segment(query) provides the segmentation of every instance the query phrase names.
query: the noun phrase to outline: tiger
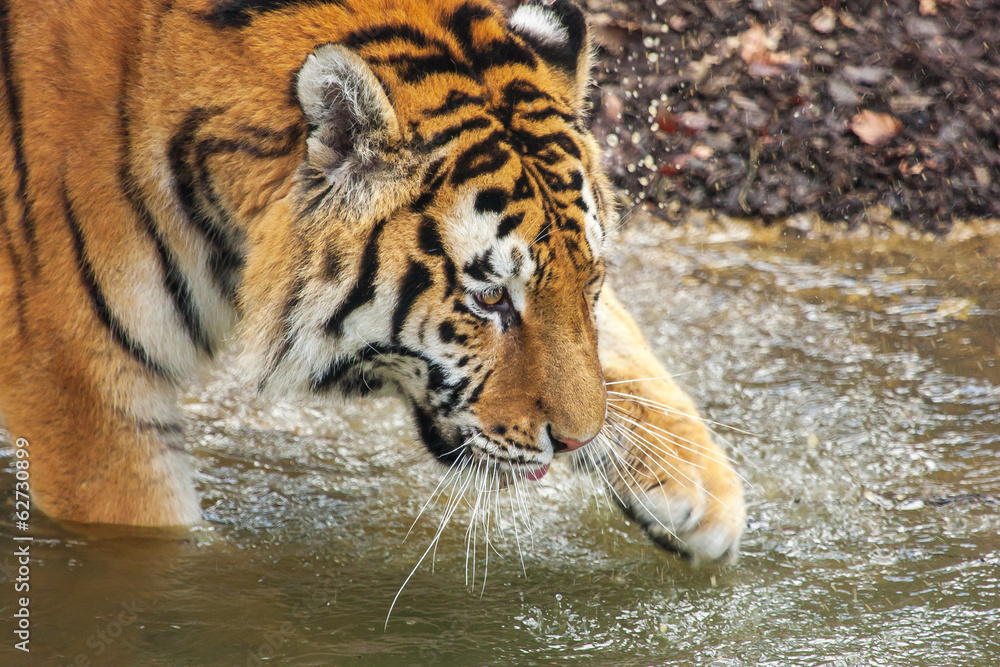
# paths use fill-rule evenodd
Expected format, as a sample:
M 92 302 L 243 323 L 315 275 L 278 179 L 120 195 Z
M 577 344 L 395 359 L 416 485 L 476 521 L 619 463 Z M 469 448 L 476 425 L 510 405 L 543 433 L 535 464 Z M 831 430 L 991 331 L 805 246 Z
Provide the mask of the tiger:
M 510 10 L 479 0 L 1 0 L 0 5 L 0 410 L 9 433 L 30 442 L 32 503 L 48 516 L 66 523 L 188 527 L 201 521 L 178 396 L 227 350 L 248 390 L 264 396 L 397 396 L 409 407 L 418 441 L 443 465 L 474 461 L 479 469 L 518 483 L 539 480 L 556 457 L 570 459 L 607 482 L 609 494 L 656 544 L 696 561 L 735 558 L 746 518 L 741 480 L 687 394 L 672 380 L 605 279 L 616 200 L 588 122 L 593 44 L 585 13 L 569 0 L 531 0 Z

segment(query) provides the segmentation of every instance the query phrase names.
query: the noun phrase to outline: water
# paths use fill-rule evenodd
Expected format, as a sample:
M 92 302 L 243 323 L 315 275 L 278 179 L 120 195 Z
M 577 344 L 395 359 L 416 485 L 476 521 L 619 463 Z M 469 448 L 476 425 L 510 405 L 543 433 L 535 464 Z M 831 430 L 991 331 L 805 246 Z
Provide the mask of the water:
M 559 664 L 575 661 L 622 665 L 996 665 L 1000 656 L 1000 322 L 1000 237 L 940 243 L 909 239 L 795 240 L 774 230 L 715 224 L 681 230 L 637 221 L 625 231 L 611 277 L 662 357 L 711 418 L 754 434 L 723 432 L 746 479 L 749 523 L 741 560 L 735 567 L 692 569 L 651 545 L 581 478 L 558 466 L 533 489 L 531 537 L 521 534 L 524 567 L 511 532 L 485 563 L 480 542 L 473 586 L 466 583 L 465 520 L 458 515 L 436 550 L 405 587 L 384 630 L 389 605 L 436 531 L 442 507 L 431 508 L 405 540 L 407 530 L 442 473 L 410 435 L 408 416 L 389 399 L 341 405 L 266 404 L 249 398 L 220 370 L 186 400 L 206 525 L 175 535 L 124 530 L 67 530 L 37 514 L 32 518 L 31 664 L 258 664 L 262 658 L 292 665 Z M 0 663 L 12 663 L 12 564 L 13 459 L 3 448 Z

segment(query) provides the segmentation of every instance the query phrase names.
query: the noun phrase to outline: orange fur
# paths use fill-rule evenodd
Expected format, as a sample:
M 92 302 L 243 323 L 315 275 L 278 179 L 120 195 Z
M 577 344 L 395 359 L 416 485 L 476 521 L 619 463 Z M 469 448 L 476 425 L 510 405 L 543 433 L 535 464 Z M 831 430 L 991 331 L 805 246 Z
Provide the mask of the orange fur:
M 665 374 L 612 294 L 601 295 L 603 227 L 612 214 L 610 188 L 599 167 L 599 147 L 582 125 L 590 52 L 582 17 L 570 4 L 557 2 L 544 26 L 528 21 L 513 29 L 496 9 L 477 0 L 323 2 L 212 0 L 16 0 L 0 3 L 3 55 L 0 65 L 0 406 L 10 432 L 31 440 L 34 501 L 51 516 L 85 522 L 166 525 L 196 522 L 198 507 L 182 451 L 182 422 L 175 395 L 196 369 L 219 350 L 237 323 L 247 377 L 259 386 L 354 393 L 393 388 L 412 402 L 425 442 L 443 461 L 452 442 L 474 427 L 479 456 L 495 456 L 511 467 L 545 464 L 560 441 L 587 441 L 603 427 L 606 395 L 603 382 Z M 720 451 L 696 417 L 673 419 L 635 404 L 625 408 L 632 417 L 697 444 L 694 450 L 627 444 L 642 485 L 652 484 L 669 504 L 680 494 L 699 504 L 704 530 L 722 530 L 733 548 L 743 516 L 739 485 Z M 628 384 L 629 392 L 695 413 L 692 403 L 673 383 L 666 382 Z M 476 294 L 492 282 L 502 286 L 512 310 L 483 310 Z M 687 470 L 679 480 L 663 473 L 668 466 Z

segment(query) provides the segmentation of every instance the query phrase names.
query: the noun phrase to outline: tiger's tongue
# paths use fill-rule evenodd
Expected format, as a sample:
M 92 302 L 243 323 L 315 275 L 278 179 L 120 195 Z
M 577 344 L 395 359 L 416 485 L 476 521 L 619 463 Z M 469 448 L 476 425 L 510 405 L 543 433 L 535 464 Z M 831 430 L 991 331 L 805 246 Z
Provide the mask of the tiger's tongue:
M 538 469 L 530 470 L 525 473 L 525 477 L 530 480 L 535 481 L 540 479 L 545 476 L 549 468 L 549 464 L 545 464 Z

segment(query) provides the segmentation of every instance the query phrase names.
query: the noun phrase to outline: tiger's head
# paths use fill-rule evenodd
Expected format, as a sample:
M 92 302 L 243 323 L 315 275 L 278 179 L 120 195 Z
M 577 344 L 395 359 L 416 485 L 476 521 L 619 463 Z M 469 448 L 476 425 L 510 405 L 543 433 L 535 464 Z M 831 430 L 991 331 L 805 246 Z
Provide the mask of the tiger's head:
M 544 473 L 552 455 L 582 446 L 603 428 L 606 403 L 594 312 L 604 276 L 605 221 L 611 216 L 609 188 L 599 166 L 599 149 L 583 123 L 591 55 L 585 18 L 571 1 L 524 4 L 507 20 L 492 7 L 472 0 L 413 16 L 359 15 L 361 27 L 335 42 L 317 46 L 295 75 L 295 93 L 309 131 L 306 148 L 291 194 L 272 210 L 255 234 L 241 300 L 248 372 L 262 389 L 304 388 L 311 392 L 356 395 L 388 391 L 402 396 L 412 406 L 423 442 L 438 459 L 449 464 L 463 456 L 534 477 Z

